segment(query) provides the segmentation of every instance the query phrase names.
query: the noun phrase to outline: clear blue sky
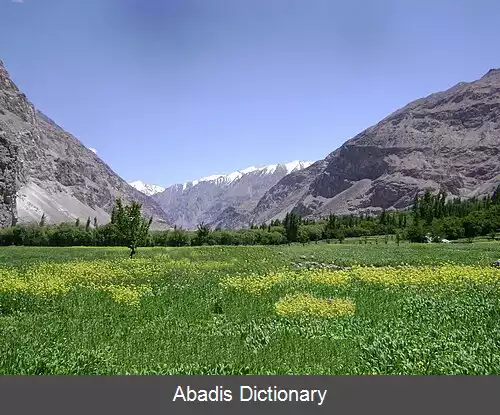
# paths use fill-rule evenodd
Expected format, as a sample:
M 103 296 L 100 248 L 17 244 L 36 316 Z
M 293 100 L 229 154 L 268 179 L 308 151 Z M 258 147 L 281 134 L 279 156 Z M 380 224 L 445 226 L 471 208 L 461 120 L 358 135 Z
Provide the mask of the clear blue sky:
M 417 1 L 377 0 L 322 1 L 318 0 L 177 0 L 0 0 L 0 56 L 14 80 L 36 106 L 88 146 L 97 149 L 99 155 L 127 181 L 141 179 L 150 183 L 166 185 L 217 173 L 226 173 L 249 166 L 296 160 L 319 160 L 350 138 L 412 100 L 449 87 L 458 82 L 477 79 L 493 67 L 500 67 L 500 2 L 496 0 L 421 0 Z

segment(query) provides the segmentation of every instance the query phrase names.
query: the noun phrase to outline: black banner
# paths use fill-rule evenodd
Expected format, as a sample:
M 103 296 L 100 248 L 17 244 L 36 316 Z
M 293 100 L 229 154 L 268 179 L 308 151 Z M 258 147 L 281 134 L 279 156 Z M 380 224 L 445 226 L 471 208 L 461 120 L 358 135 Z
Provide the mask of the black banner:
M 497 413 L 500 407 L 500 377 L 459 377 L 449 376 L 437 377 L 377 376 L 355 377 L 292 376 L 250 376 L 246 377 L 192 376 L 167 376 L 149 377 L 129 376 L 101 377 L 0 377 L 0 414 L 20 414 L 168 414 L 266 414 L 333 413 L 345 415 L 350 414 L 440 414 L 476 414 Z

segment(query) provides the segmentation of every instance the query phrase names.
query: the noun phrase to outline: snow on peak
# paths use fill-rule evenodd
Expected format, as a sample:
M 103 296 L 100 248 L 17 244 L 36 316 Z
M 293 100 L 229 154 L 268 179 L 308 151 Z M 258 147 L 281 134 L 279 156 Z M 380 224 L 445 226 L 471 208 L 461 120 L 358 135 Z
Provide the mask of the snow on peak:
M 287 174 L 292 173 L 290 172 L 301 170 L 310 166 L 313 162 L 303 161 L 299 161 L 295 161 L 279 164 L 268 165 L 260 167 L 252 166 L 225 175 L 223 174 L 218 174 L 209 176 L 196 180 L 187 182 L 183 184 L 183 190 L 195 186 L 201 182 L 210 182 L 216 184 L 229 184 L 239 179 L 245 175 L 256 172 L 259 172 L 265 174 L 273 174 L 280 167 L 285 169 Z
M 258 168 L 254 166 L 250 166 L 252 167 L 249 167 L 239 171 L 239 172 L 243 174 L 247 174 L 255 171 L 259 169 Z
M 273 164 L 259 167 L 253 166 L 227 174 L 217 174 L 204 177 L 197 180 L 189 181 L 181 185 L 175 185 L 178 186 L 182 186 L 183 191 L 188 188 L 193 187 L 203 182 L 208 182 L 217 185 L 228 185 L 238 180 L 244 176 L 252 173 L 263 174 L 274 174 L 278 168 L 286 170 L 286 174 L 304 169 L 310 166 L 312 162 L 295 160 L 295 161 L 277 164 Z M 140 180 L 139 180 L 128 183 L 133 187 L 139 191 L 149 196 L 150 196 L 163 192 L 165 188 L 157 185 L 147 184 Z
M 232 182 L 242 177 L 245 173 L 241 171 L 239 171 L 231 173 L 226 176 L 228 182 Z
M 221 178 L 225 176 L 224 175 L 218 174 L 214 175 L 213 175 L 201 178 L 199 181 L 216 181 Z
M 290 162 L 284 164 L 287 172 L 290 173 L 294 171 L 298 171 L 304 169 L 308 167 L 314 163 L 307 161 L 301 161 L 298 160 Z
M 155 194 L 163 192 L 166 189 L 162 187 L 157 185 L 155 185 L 147 184 L 140 180 L 132 182 L 128 183 L 130 185 L 139 191 L 149 196 L 151 196 Z
M 201 178 L 197 180 L 190 181 L 183 184 L 183 190 L 184 190 L 189 187 L 193 187 L 201 182 L 210 182 L 218 184 L 225 181 L 226 175 L 217 174 Z
M 265 172 L 267 174 L 271 174 L 275 172 L 278 167 L 278 164 L 271 164 L 273 165 L 268 165 L 261 168 L 261 171 Z

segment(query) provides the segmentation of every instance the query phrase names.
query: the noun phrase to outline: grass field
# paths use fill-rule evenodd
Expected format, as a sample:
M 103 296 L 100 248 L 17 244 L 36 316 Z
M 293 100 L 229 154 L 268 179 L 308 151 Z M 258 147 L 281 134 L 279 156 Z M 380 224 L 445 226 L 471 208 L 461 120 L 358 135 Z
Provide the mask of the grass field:
M 270 247 L 141 248 L 134 260 L 127 259 L 127 249 L 109 248 L 34 248 L 12 247 L 0 248 L 0 374 L 235 374 L 500 374 L 500 270 L 490 266 L 500 255 L 500 242 L 482 242 L 470 244 L 415 245 L 411 244 L 317 244 Z M 291 264 L 307 261 L 349 266 L 345 270 L 297 269 Z

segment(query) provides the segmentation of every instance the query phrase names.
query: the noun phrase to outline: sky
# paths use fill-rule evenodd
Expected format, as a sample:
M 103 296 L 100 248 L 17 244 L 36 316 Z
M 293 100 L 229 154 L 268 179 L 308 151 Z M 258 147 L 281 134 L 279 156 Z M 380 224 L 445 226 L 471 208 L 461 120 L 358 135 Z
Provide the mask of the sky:
M 477 80 L 490 69 L 500 67 L 500 2 L 496 0 L 426 0 L 412 1 L 390 0 L 286 0 L 0 0 L 0 56 L 14 81 L 37 107 L 96 153 L 127 181 L 138 180 L 166 186 L 214 174 L 222 174 L 245 168 L 295 160 L 318 161 L 357 134 L 413 100 L 450 87 L 459 82 Z

